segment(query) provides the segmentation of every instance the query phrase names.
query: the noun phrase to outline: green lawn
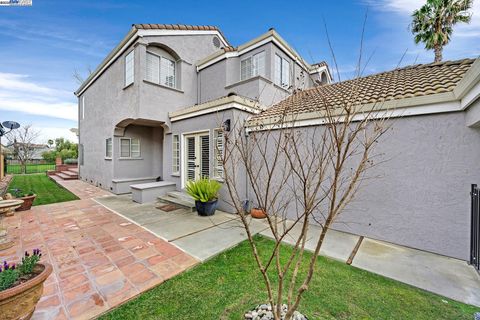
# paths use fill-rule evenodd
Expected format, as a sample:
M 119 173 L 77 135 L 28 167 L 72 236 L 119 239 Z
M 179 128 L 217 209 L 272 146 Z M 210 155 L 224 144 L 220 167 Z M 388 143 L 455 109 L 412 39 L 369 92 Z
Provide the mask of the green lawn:
M 37 196 L 33 204 L 34 206 L 67 201 L 77 200 L 79 198 L 53 181 L 45 174 L 31 174 L 27 175 L 14 175 L 6 192 L 11 192 L 11 189 L 15 189 L 17 188 L 21 190 L 25 193 L 34 192 Z
M 238 246 L 197 267 L 174 278 L 145 293 L 105 315 L 100 319 L 209 319 L 228 319 L 243 320 L 243 313 L 257 304 L 265 302 L 266 297 L 247 242 L 243 242 Z M 480 309 L 453 301 L 380 276 L 347 265 L 321 256 L 318 269 L 309 290 L 305 295 L 299 310 L 312 319 L 469 319 L 473 319 L 473 314 Z M 260 253 L 272 249 L 273 242 L 261 237 L 257 237 Z M 283 259 L 291 248 L 284 245 L 282 251 Z
M 43 173 L 49 170 L 55 170 L 55 165 L 54 163 L 52 164 L 30 164 L 26 165 L 26 172 L 27 174 L 34 173 Z M 22 170 L 21 165 L 17 164 L 8 164 L 6 168 L 6 173 L 9 174 L 21 174 Z

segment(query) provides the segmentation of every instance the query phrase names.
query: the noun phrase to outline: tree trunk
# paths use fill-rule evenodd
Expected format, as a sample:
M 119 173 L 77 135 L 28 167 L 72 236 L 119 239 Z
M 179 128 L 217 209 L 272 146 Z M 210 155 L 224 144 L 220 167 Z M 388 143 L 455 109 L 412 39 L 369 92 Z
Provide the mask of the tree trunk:
M 439 45 L 436 45 L 434 48 L 435 58 L 434 62 L 441 62 L 443 58 L 443 47 Z

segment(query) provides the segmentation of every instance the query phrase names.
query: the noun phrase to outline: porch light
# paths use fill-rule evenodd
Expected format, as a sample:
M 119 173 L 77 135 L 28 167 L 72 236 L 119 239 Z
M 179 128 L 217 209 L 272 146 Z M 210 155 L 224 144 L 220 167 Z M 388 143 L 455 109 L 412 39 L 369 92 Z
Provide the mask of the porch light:
M 223 131 L 228 132 L 230 131 L 231 121 L 232 120 L 228 119 L 224 121 L 222 125 L 222 127 Z

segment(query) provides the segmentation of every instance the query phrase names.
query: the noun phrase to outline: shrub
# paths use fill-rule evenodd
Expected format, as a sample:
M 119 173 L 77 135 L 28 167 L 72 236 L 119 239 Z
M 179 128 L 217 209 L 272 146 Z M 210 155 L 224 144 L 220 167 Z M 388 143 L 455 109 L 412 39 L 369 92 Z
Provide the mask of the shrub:
M 221 184 L 218 181 L 207 178 L 202 178 L 196 181 L 189 181 L 186 187 L 186 191 L 194 200 L 202 202 L 206 202 L 214 200 L 218 198 L 218 192 L 221 188 Z
M 70 159 L 66 159 L 62 162 L 65 164 L 78 164 L 78 159 L 68 158 Z

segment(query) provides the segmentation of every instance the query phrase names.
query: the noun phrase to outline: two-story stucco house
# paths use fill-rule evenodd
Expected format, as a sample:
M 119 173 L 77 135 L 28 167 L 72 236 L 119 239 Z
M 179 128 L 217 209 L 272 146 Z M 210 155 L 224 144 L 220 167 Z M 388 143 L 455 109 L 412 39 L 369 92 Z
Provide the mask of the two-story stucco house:
M 215 167 L 212 143 L 221 135 L 219 119 L 203 116 L 217 111 L 239 112 L 246 115 L 258 113 L 262 107 L 278 102 L 291 94 L 292 88 L 306 88 L 332 81 L 326 63 L 309 65 L 273 29 L 236 49 L 231 46 L 217 27 L 174 25 L 142 24 L 134 25 L 128 34 L 81 86 L 76 93 L 79 99 L 79 113 L 80 175 L 82 179 L 118 194 L 130 192 L 130 185 L 159 180 L 168 180 L 176 183 L 177 188 L 182 188 L 186 180 L 205 175 L 215 175 L 219 169 Z
M 232 47 L 218 28 L 205 26 L 156 25 L 134 25 L 129 33 L 81 86 L 76 93 L 79 99 L 79 138 L 80 146 L 79 175 L 81 179 L 118 194 L 133 192 L 133 199 L 139 202 L 155 200 L 158 194 L 146 192 L 149 185 L 160 185 L 168 190 L 182 190 L 186 182 L 204 175 L 221 180 L 223 173 L 218 154 L 223 148 L 225 128 L 230 124 L 245 120 L 246 130 L 256 130 L 259 124 L 269 126 L 287 108 L 296 115 L 295 125 L 311 130 L 325 123 L 317 111 L 327 105 L 334 108 L 343 94 L 353 87 L 358 91 L 358 103 L 369 105 L 380 102 L 392 112 L 393 127 L 377 151 L 389 160 L 374 169 L 370 174 L 379 178 L 366 183 L 335 229 L 467 260 L 470 255 L 470 184 L 480 182 L 478 163 L 480 156 L 480 59 L 468 59 L 407 67 L 333 84 L 329 68 L 324 62 L 309 64 L 273 30 L 237 47 Z M 220 196 L 220 208 L 228 212 L 226 191 L 222 190 Z M 248 199 L 248 184 L 244 185 L 238 187 Z M 140 188 L 145 196 L 137 197 Z

